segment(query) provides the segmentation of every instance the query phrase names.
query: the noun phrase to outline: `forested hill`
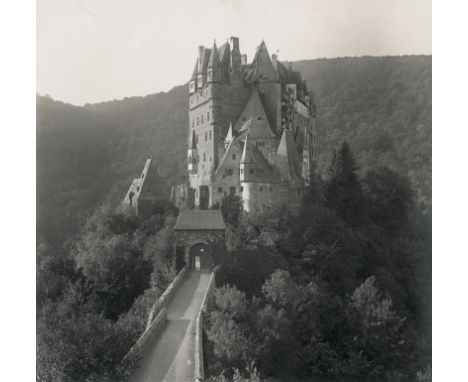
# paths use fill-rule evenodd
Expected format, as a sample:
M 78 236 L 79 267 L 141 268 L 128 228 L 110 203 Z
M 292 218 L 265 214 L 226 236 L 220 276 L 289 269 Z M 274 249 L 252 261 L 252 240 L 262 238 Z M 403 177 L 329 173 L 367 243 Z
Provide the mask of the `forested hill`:
M 418 202 L 429 210 L 431 202 L 431 181 L 432 95 L 432 56 L 403 56 L 401 57 L 365 57 L 310 60 L 293 63 L 294 68 L 300 70 L 308 85 L 315 95 L 315 101 L 318 107 L 317 132 L 319 162 L 322 168 L 329 161 L 331 153 L 344 138 L 349 141 L 363 173 L 374 166 L 386 166 L 410 177 L 417 194 Z
M 162 175 L 170 185 L 181 181 L 185 170 L 187 111 L 187 86 L 179 86 L 168 92 L 78 107 L 55 101 L 47 97 L 37 96 L 37 222 L 38 238 L 43 237 L 53 244 L 62 244 L 66 238 L 76 233 L 84 217 L 90 214 L 96 206 L 106 200 L 116 201 L 122 198 L 132 179 L 140 172 L 147 156 L 152 155 Z M 325 59 L 296 62 L 293 66 L 301 71 L 314 95 L 318 108 L 318 148 L 320 170 L 325 169 L 334 148 L 345 138 L 349 141 L 362 170 L 381 165 L 390 167 L 410 177 L 418 193 L 420 204 L 431 205 L 431 56 L 406 56 L 402 57 L 372 57 Z

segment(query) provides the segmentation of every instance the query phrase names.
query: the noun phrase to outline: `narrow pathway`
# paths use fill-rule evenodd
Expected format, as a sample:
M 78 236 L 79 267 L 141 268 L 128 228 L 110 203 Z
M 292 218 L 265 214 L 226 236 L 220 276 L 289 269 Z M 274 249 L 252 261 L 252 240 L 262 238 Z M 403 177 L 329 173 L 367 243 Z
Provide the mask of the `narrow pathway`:
M 131 380 L 133 382 L 190 382 L 194 381 L 194 373 L 195 325 L 210 278 L 210 273 L 190 272 L 175 293 L 172 300 L 167 307 L 167 319 L 166 326 L 161 334 L 143 357 Z

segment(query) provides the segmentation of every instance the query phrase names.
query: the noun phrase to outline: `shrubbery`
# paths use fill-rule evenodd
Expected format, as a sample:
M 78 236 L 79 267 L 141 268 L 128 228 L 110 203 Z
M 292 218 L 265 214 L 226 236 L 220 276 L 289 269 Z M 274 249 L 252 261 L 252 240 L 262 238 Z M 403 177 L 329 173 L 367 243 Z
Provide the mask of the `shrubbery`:
M 82 232 L 73 243 L 69 243 L 69 251 L 62 257 L 55 254 L 42 242 L 38 247 L 37 342 L 37 380 L 73 382 L 91 380 L 96 377 L 100 380 L 118 381 L 125 371 L 117 367 L 122 359 L 145 330 L 150 309 L 161 293 L 172 280 L 176 272 L 175 255 L 173 249 L 173 232 L 174 218 L 170 209 L 163 215 L 154 215 L 146 220 L 139 219 L 129 210 L 115 210 L 106 205 L 96 211 L 88 220 Z
M 214 304 L 207 323 L 209 372 L 220 380 L 233 378 L 237 369 L 237 377 L 248 378 L 253 365 L 261 375 L 288 380 L 292 378 L 316 378 L 320 380 L 373 381 L 413 381 L 418 371 L 424 369 L 431 359 L 430 332 L 430 221 L 417 212 L 410 186 L 405 178 L 386 168 L 376 168 L 361 179 L 348 146 L 346 142 L 337 152 L 330 168 L 328 181 L 315 178 L 304 197 L 302 208 L 295 214 L 270 212 L 252 219 L 244 216 L 242 226 L 231 226 L 231 232 L 237 236 L 237 246 L 228 253 L 220 273 L 225 284 L 215 292 Z M 420 371 L 417 378 L 423 378 L 427 373 Z

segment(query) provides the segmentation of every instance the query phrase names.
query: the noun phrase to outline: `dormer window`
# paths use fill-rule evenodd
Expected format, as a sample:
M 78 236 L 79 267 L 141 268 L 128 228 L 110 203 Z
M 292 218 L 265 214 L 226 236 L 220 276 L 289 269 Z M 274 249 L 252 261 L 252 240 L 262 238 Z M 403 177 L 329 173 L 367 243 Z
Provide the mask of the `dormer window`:
M 203 85 L 203 77 L 202 75 L 198 75 L 198 86 L 200 89 Z

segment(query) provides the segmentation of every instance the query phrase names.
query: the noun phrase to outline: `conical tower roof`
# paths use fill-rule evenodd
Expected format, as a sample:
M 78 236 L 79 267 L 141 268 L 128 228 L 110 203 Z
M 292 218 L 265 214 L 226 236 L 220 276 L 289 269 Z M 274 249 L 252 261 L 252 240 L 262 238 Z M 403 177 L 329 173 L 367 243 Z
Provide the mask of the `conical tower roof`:
M 195 150 L 196 150 L 196 137 L 195 130 L 192 130 L 192 133 L 190 139 L 189 145 L 190 149 Z
M 218 51 L 216 44 L 216 42 L 214 42 L 213 47 L 211 51 L 210 60 L 209 58 L 208 67 L 210 68 L 219 67 L 220 63 L 220 61 Z

